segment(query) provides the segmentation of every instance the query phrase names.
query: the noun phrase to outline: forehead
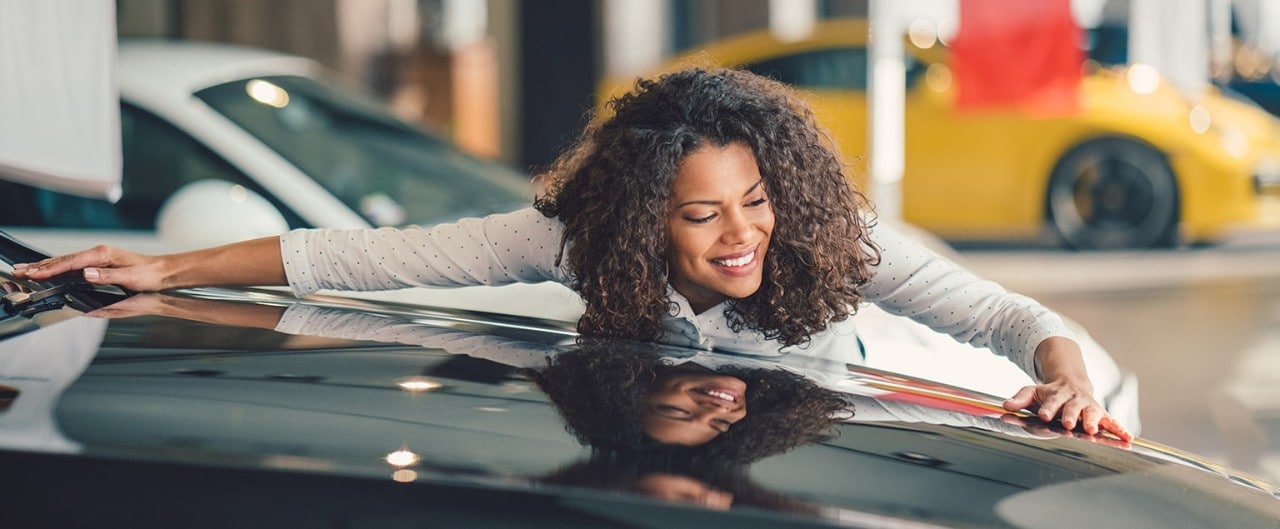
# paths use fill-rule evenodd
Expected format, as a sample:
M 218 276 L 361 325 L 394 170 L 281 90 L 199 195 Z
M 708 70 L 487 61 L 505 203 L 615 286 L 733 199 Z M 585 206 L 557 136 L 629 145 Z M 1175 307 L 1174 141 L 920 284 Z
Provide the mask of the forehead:
M 744 144 L 736 142 L 721 146 L 707 144 L 685 156 L 678 168 L 672 191 L 676 197 L 693 198 L 702 195 L 713 196 L 726 193 L 740 195 L 744 193 L 762 179 L 753 152 Z

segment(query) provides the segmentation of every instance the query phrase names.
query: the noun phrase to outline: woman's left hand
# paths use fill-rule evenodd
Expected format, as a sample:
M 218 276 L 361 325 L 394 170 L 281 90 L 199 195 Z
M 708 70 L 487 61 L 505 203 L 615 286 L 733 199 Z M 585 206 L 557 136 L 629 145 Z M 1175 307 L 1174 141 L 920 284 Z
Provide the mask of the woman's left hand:
M 1078 426 L 1086 433 L 1093 435 L 1103 431 L 1109 432 L 1121 440 L 1127 442 L 1133 440 L 1133 435 L 1108 415 L 1104 407 L 1095 400 L 1089 387 L 1081 382 L 1068 379 L 1059 379 L 1037 385 L 1024 387 L 1011 398 L 1002 403 L 1005 409 L 1012 412 L 1027 409 L 1036 413 L 1040 419 L 1046 422 L 1057 420 L 1068 430 L 1073 430 Z
M 1105 431 L 1128 443 L 1134 436 L 1110 416 L 1102 405 L 1093 398 L 1093 387 L 1083 361 L 1079 345 L 1073 340 L 1064 337 L 1054 336 L 1045 339 L 1039 343 L 1034 353 L 1038 374 L 1043 383 L 1022 388 L 1014 396 L 1003 403 L 1005 409 L 1012 412 L 1028 409 L 1034 412 L 1046 423 L 1058 420 L 1068 430 L 1074 430 L 1077 426 L 1090 435 Z

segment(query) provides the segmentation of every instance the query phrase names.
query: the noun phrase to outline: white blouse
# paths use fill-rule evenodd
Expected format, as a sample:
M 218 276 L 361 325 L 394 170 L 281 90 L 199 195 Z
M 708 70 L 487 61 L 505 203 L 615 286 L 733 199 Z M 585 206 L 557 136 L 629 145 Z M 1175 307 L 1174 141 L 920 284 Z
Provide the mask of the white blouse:
M 429 229 L 408 228 L 295 230 L 280 237 L 282 257 L 291 289 L 299 297 L 324 289 L 355 290 L 385 290 L 412 287 L 470 286 L 553 281 L 568 284 L 571 272 L 563 265 L 555 266 L 563 231 L 562 224 L 528 207 L 519 211 L 434 226 Z M 1037 381 L 1033 352 L 1041 341 L 1053 335 L 1074 338 L 1059 316 L 1030 298 L 1013 293 L 958 266 L 881 222 L 871 231 L 871 239 L 881 250 L 881 261 L 863 290 L 865 299 L 891 313 L 906 316 L 957 339 L 1002 354 Z M 695 315 L 683 296 L 669 288 L 668 294 L 679 310 L 667 319 L 663 342 L 701 349 L 770 356 L 803 351 L 803 355 L 848 363 L 861 363 L 852 319 L 834 323 L 803 346 L 784 347 L 754 331 L 732 332 L 722 305 Z

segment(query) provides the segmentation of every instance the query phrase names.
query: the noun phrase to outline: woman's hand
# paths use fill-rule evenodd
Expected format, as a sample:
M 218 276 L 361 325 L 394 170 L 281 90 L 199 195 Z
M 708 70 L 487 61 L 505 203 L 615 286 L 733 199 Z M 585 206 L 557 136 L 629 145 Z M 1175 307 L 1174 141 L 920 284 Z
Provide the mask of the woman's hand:
M 150 256 L 106 246 L 100 246 L 84 251 L 47 259 L 36 263 L 14 265 L 14 275 L 19 278 L 39 280 L 81 270 L 86 281 L 95 284 L 114 284 L 133 291 L 142 292 L 201 286 L 285 286 L 287 281 L 280 252 L 280 238 L 273 236 L 202 250 L 159 256 Z
M 1109 432 L 1125 443 L 1133 440 L 1133 435 L 1108 415 L 1104 407 L 1092 398 L 1092 392 L 1078 381 L 1056 380 L 1037 385 L 1024 387 L 1003 403 L 1005 409 L 1012 412 L 1027 409 L 1034 412 L 1046 423 L 1058 420 L 1066 430 L 1074 430 L 1078 426 L 1087 434 L 1094 435 L 1102 431 Z
M 1007 411 L 1032 410 L 1046 423 L 1058 419 L 1067 430 L 1073 430 L 1078 426 L 1085 432 L 1092 435 L 1104 430 L 1127 442 L 1133 440 L 1133 435 L 1108 415 L 1104 407 L 1093 398 L 1093 387 L 1085 368 L 1079 346 L 1075 341 L 1062 337 L 1049 337 L 1038 345 L 1034 354 L 1039 376 L 1043 383 L 1025 387 L 1002 404 Z
M 165 288 L 164 283 L 163 258 L 139 254 L 112 247 L 101 245 L 88 250 L 51 258 L 35 263 L 22 263 L 14 265 L 14 277 L 36 280 L 42 280 L 70 272 L 81 271 L 85 280 L 93 284 L 111 284 L 135 291 L 155 291 Z

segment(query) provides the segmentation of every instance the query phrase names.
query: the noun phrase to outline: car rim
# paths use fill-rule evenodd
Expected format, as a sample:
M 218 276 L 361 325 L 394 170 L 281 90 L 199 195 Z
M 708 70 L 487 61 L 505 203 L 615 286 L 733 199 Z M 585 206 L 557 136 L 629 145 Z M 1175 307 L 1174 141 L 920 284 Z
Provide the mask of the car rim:
M 1176 198 L 1171 175 L 1157 154 L 1142 147 L 1122 143 L 1117 145 L 1090 145 L 1067 157 L 1055 176 L 1049 202 L 1052 221 L 1059 232 L 1068 243 L 1077 248 L 1110 248 L 1143 247 L 1158 244 L 1172 222 Z

